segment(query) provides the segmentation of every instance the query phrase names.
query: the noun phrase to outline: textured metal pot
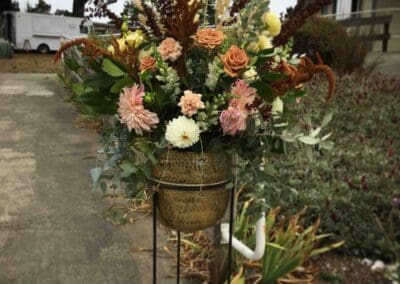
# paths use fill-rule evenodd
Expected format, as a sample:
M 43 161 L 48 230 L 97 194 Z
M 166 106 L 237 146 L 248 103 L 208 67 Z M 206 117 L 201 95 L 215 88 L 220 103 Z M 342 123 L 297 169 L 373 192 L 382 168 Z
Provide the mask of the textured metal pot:
M 151 181 L 157 193 L 156 203 L 158 215 L 161 222 L 170 228 L 184 232 L 191 232 L 207 228 L 217 223 L 223 216 L 229 201 L 229 190 L 225 188 L 226 183 L 229 182 L 231 174 L 231 159 L 226 155 L 218 153 L 202 153 L 170 151 L 165 152 L 159 157 L 158 162 L 152 169 L 152 177 Z

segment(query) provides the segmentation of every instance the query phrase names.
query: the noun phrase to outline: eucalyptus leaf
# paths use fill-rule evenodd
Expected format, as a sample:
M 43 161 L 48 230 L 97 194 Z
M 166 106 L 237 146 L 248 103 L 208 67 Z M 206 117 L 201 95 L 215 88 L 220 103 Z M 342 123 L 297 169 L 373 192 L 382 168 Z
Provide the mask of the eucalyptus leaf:
M 93 184 L 93 190 L 95 190 L 97 186 L 99 180 L 102 173 L 102 169 L 101 167 L 97 167 L 92 169 L 91 168 L 90 172 Z
M 123 78 L 119 80 L 113 84 L 110 90 L 113 93 L 120 93 L 123 87 L 129 87 L 133 85 L 134 81 L 131 77 L 123 77 Z
M 122 70 L 114 63 L 109 59 L 105 58 L 103 60 L 102 66 L 102 70 L 112 77 L 121 77 L 125 75 L 127 73 Z
M 298 140 L 305 144 L 309 145 L 313 145 L 318 144 L 319 141 L 320 140 L 310 136 L 303 136 L 299 138 L 298 139 Z

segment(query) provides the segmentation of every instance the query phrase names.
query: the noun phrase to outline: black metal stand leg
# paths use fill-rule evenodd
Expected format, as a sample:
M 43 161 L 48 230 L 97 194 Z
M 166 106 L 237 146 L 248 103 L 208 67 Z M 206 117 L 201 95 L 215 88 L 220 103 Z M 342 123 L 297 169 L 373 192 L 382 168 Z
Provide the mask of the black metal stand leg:
M 152 216 L 153 214 L 153 284 L 156 284 L 157 266 L 157 231 L 156 212 L 156 203 L 157 195 L 155 191 L 153 194 L 153 195 Z
M 230 205 L 229 228 L 229 238 L 228 257 L 228 284 L 232 283 L 231 282 L 232 264 L 232 244 L 234 216 L 234 199 L 235 191 L 233 186 L 231 190 L 230 201 Z
M 181 283 L 180 282 L 180 255 L 181 239 L 181 232 L 179 231 L 177 231 L 177 271 L 176 275 L 177 279 L 177 284 Z

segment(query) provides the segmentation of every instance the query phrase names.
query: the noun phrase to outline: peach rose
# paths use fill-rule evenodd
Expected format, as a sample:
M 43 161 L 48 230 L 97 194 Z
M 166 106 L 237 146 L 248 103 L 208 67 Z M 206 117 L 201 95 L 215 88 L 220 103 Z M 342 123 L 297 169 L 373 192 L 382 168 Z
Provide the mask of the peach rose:
M 139 66 L 140 71 L 149 71 L 154 72 L 157 70 L 156 63 L 156 59 L 150 56 L 146 56 L 142 58 L 141 62 L 140 67 Z
M 210 28 L 205 28 L 197 31 L 196 35 L 194 37 L 195 42 L 200 46 L 201 46 L 208 49 L 213 49 L 222 44 L 224 40 L 224 35 L 222 31 L 217 30 Z
M 157 50 L 160 54 L 163 60 L 168 60 L 173 61 L 177 60 L 182 53 L 182 47 L 179 42 L 174 39 L 170 37 L 167 37 L 167 38 L 163 40 L 157 48 Z
M 249 59 L 246 53 L 243 49 L 238 48 L 236 45 L 232 45 L 227 52 L 223 55 L 219 55 L 222 62 L 223 62 L 224 66 L 224 70 L 229 76 L 233 77 L 237 77 L 242 70 L 246 67 L 249 61 Z

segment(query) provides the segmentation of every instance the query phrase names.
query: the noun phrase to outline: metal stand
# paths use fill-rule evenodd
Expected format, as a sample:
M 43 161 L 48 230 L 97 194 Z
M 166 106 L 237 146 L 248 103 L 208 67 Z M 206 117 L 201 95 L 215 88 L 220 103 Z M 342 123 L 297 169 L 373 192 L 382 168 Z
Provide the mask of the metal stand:
M 227 279 L 228 284 L 232 283 L 231 282 L 232 262 L 232 243 L 233 229 L 234 209 L 234 202 L 235 190 L 233 186 L 230 193 L 230 203 L 229 222 L 229 228 L 230 236 L 229 234 L 228 254 L 228 281 Z
M 155 191 L 153 194 L 152 214 L 153 218 L 153 284 L 156 284 L 157 268 L 157 231 L 156 212 L 156 207 L 157 195 Z
M 228 276 L 227 283 L 229 284 L 231 283 L 232 261 L 232 241 L 233 231 L 234 209 L 234 202 L 235 190 L 233 186 L 230 193 L 229 229 L 230 233 L 228 248 L 228 261 L 227 278 Z M 153 222 L 153 284 L 157 283 L 156 275 L 157 277 L 157 231 L 156 208 L 157 194 L 155 191 L 153 194 L 153 204 L 152 208 Z M 178 284 L 180 283 L 180 256 L 181 236 L 181 232 L 177 230 L 177 262 L 176 279 Z

